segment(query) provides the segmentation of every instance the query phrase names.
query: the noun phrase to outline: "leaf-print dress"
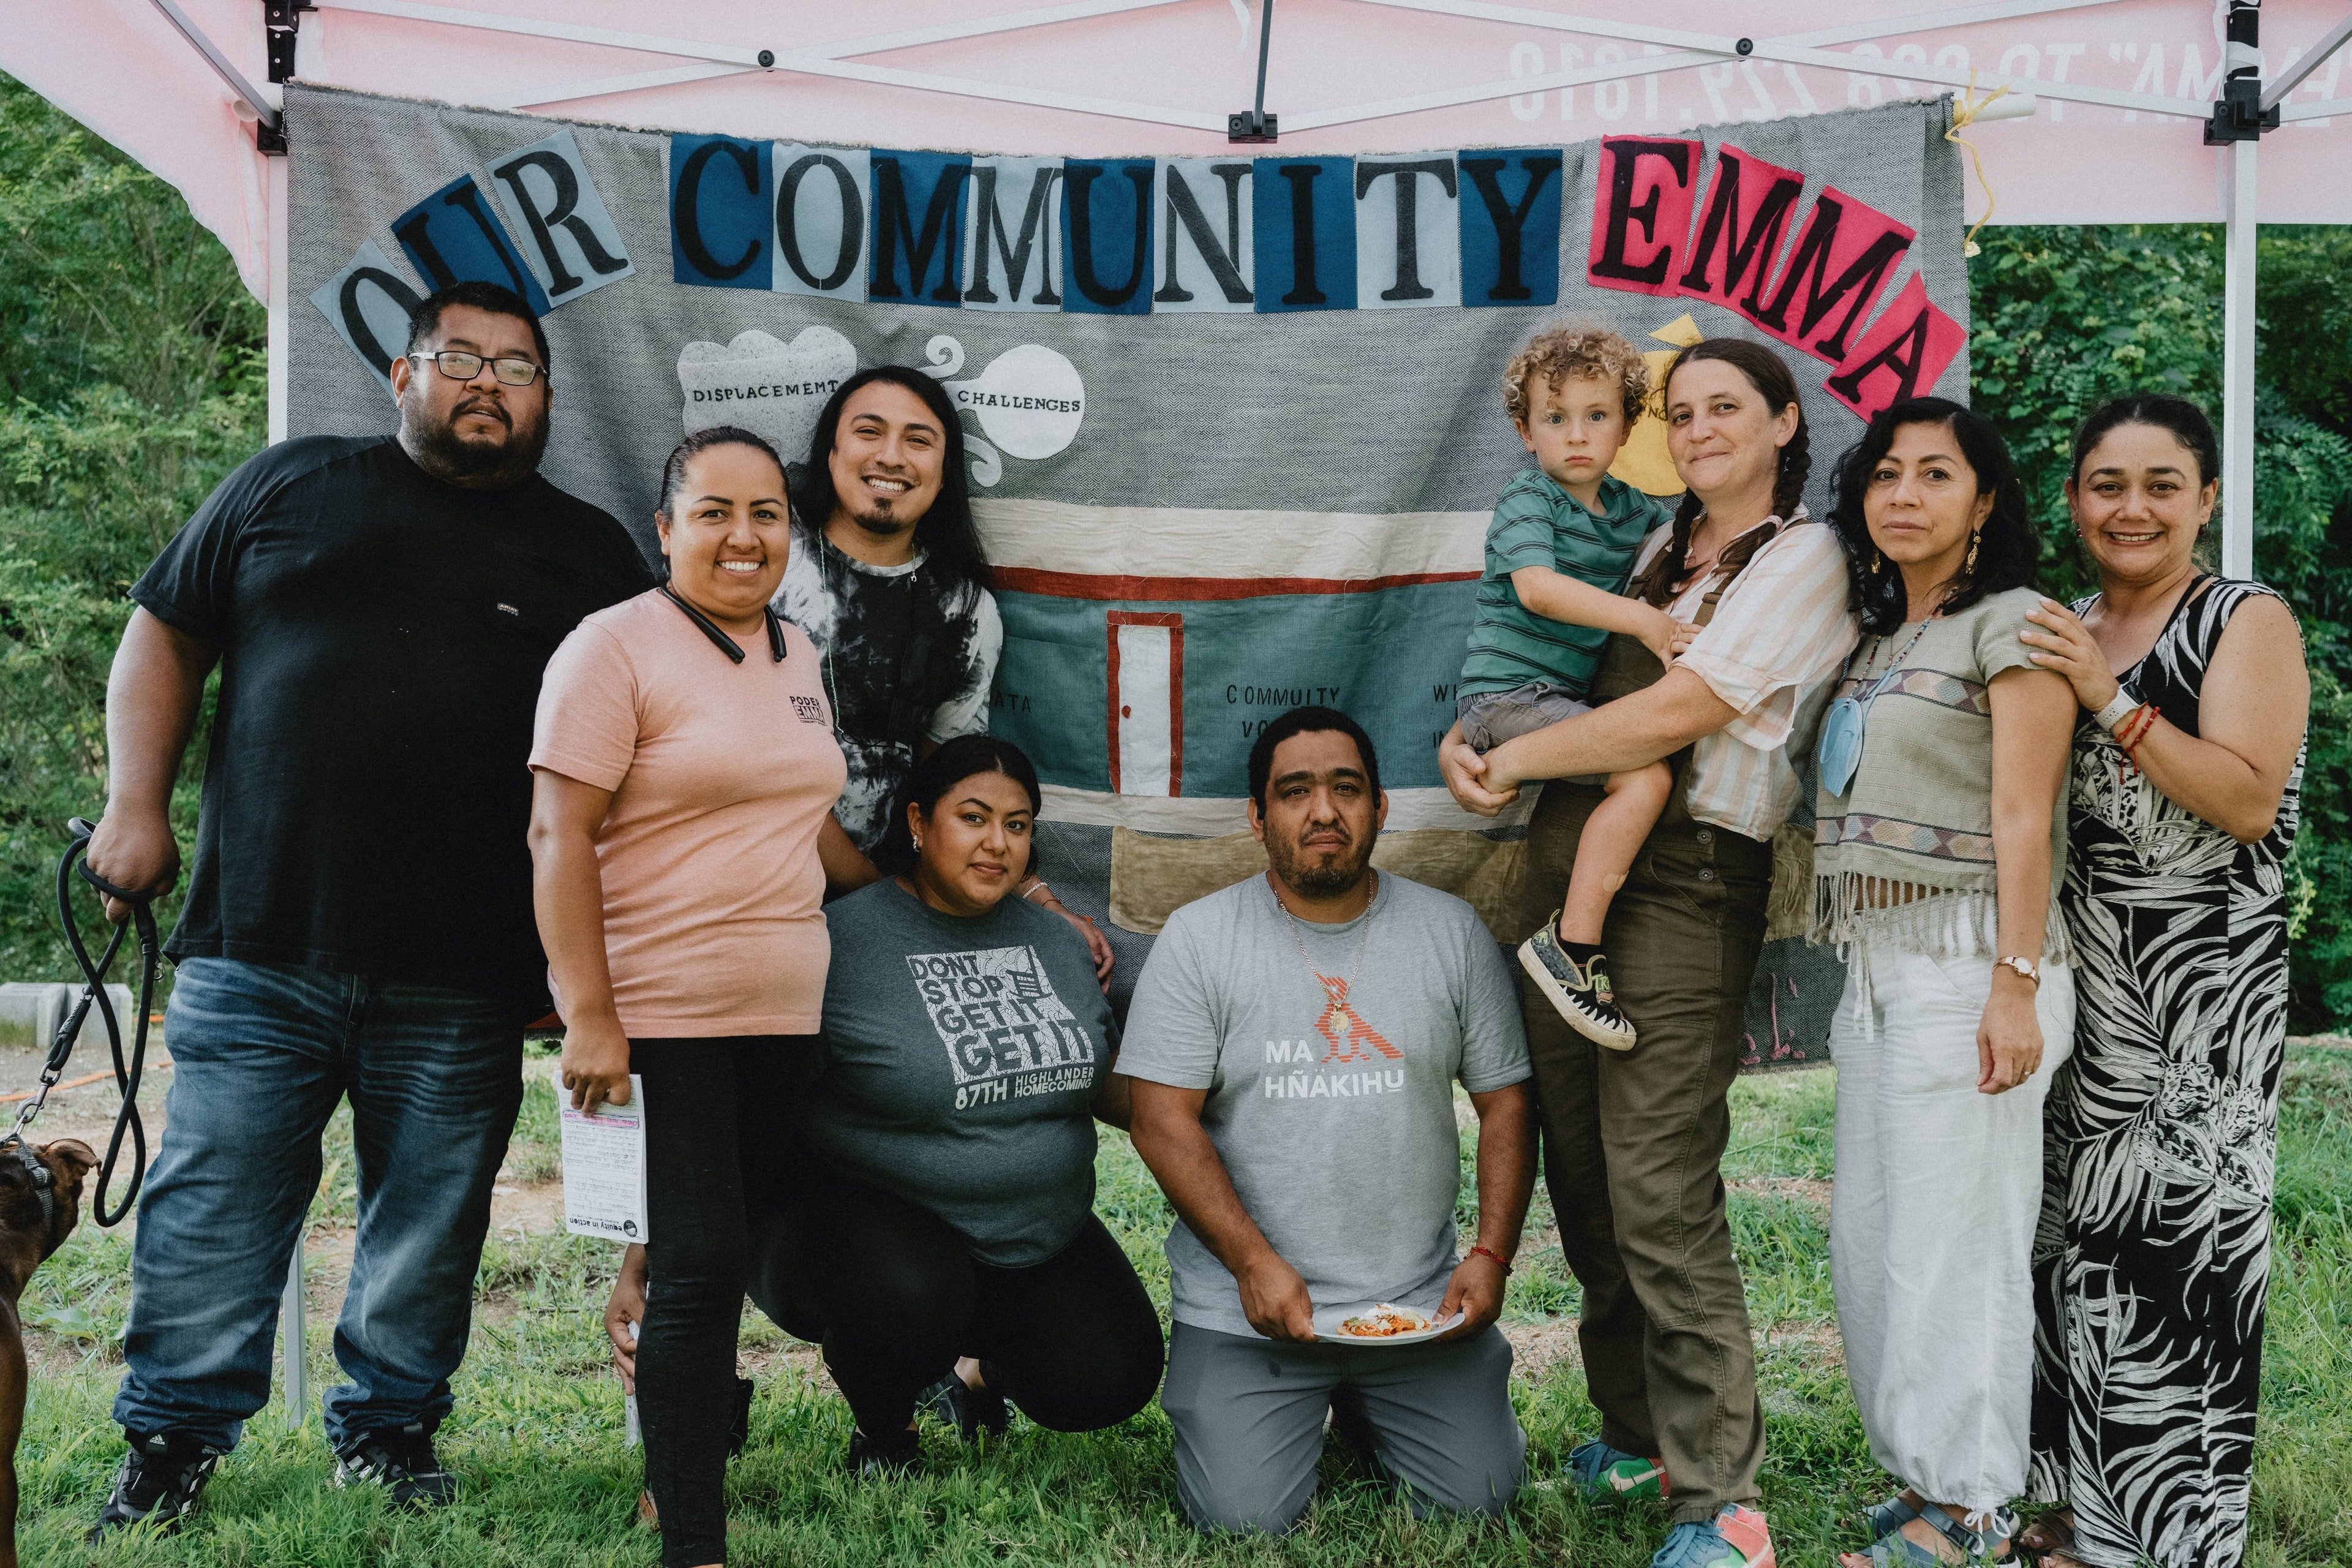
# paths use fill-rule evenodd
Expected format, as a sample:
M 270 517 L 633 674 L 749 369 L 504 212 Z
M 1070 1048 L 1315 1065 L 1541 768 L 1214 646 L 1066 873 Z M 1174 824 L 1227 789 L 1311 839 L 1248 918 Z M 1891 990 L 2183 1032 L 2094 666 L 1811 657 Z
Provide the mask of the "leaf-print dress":
M 2282 865 L 2296 831 L 2300 754 L 2271 833 L 2246 846 L 2163 796 L 2088 718 L 2074 742 L 2070 795 L 2071 848 L 2063 903 L 2078 963 L 2079 1028 L 2074 1054 L 2053 1083 L 2046 1110 L 2044 1199 L 2033 1255 L 2037 1327 L 2032 1494 L 2074 1504 L 2076 1558 L 2097 1568 L 2125 1568 L 2147 1559 L 2168 1568 L 2234 1568 L 2243 1554 L 2259 1376 L 2287 985 L 2286 911 Z M 2252 583 L 2216 580 L 2192 586 L 2147 657 L 2123 680 L 2173 724 L 2197 735 L 2200 682 L 2231 616 L 2251 597 L 2276 595 Z

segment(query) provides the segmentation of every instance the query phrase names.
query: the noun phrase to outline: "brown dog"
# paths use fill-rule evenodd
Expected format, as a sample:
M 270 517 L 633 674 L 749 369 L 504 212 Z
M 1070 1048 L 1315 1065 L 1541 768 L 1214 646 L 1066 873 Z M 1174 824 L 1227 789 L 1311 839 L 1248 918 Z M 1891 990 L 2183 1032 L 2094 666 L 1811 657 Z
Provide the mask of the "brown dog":
M 23 1425 L 27 1388 L 27 1368 L 17 1302 L 36 1268 L 59 1247 L 78 1222 L 82 1182 L 99 1160 L 88 1144 L 68 1138 L 40 1146 L 12 1144 L 0 1146 L 0 1568 L 17 1568 L 16 1525 L 18 1497 L 15 1458 Z M 45 1184 L 27 1162 L 36 1159 L 47 1177 Z

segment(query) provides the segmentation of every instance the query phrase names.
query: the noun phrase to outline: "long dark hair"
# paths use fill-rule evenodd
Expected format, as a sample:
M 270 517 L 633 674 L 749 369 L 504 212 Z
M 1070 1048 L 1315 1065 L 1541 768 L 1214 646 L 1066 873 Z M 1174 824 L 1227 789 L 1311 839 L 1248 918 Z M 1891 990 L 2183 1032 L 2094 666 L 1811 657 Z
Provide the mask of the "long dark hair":
M 905 388 L 925 404 L 942 427 L 945 447 L 940 493 L 915 528 L 916 543 L 925 552 L 929 564 L 953 581 L 989 586 L 990 574 L 972 518 L 965 464 L 965 438 L 955 405 L 944 387 L 928 373 L 903 365 L 878 365 L 856 373 L 843 382 L 824 405 L 817 417 L 806 462 L 792 471 L 791 503 L 804 527 L 822 532 L 837 502 L 829 466 L 844 407 L 856 392 L 879 382 Z
M 1874 469 L 1889 452 L 1899 429 L 1911 424 L 1948 425 L 1975 477 L 1977 496 L 1991 496 L 1992 507 L 1978 531 L 1972 564 L 1965 565 L 1940 606 L 1947 615 L 1963 610 L 1992 594 L 2038 585 L 2040 542 L 2007 447 L 1996 427 L 1984 416 L 1948 399 L 1927 395 L 1898 403 L 1875 416 L 1861 439 L 1840 458 L 1831 522 L 1847 554 L 1853 604 L 1865 633 L 1882 635 L 1902 625 L 1908 600 L 1899 564 L 1884 559 L 1869 535 L 1864 504 Z
M 1725 363 L 1740 372 L 1774 415 L 1794 405 L 1798 411 L 1797 425 L 1790 440 L 1779 449 L 1773 501 L 1774 514 L 1786 521 L 1801 503 L 1811 467 L 1809 429 L 1793 376 L 1778 353 L 1743 339 L 1710 338 L 1685 347 L 1673 360 L 1660 384 L 1663 403 L 1675 374 L 1686 364 L 1712 361 Z M 1696 493 L 1686 492 L 1676 512 L 1669 545 L 1628 592 L 1656 606 L 1665 605 L 1685 575 L 1692 529 L 1706 508 Z M 1727 582 L 1769 539 L 1766 534 L 1752 531 L 1726 550 L 1718 563 L 1717 575 Z
M 885 832 L 870 857 L 886 876 L 910 872 L 919 860 L 908 818 L 909 805 L 917 806 L 927 818 L 959 783 L 978 774 L 997 773 L 1010 778 L 1025 791 L 1033 815 L 1042 808 L 1042 796 L 1034 767 L 1023 751 L 1012 742 L 988 734 L 971 734 L 946 741 L 916 765 L 893 797 Z M 1033 832 L 1027 871 L 1037 872 L 1038 858 Z

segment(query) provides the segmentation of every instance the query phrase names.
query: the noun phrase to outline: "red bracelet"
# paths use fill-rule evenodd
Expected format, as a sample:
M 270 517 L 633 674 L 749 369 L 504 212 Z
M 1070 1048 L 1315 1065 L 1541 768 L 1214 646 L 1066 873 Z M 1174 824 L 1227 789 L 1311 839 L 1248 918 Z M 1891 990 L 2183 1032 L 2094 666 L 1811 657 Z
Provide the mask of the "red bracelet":
M 1495 1250 L 1481 1245 L 1475 1245 L 1469 1251 L 1467 1256 L 1472 1257 L 1483 1256 L 1494 1261 L 1507 1274 L 1512 1270 L 1512 1262 Z
M 2143 705 L 2135 715 L 2137 723 L 2126 722 L 2131 731 L 2127 739 L 2119 739 L 2118 743 L 2123 752 L 2127 769 L 2134 773 L 2139 772 L 2137 763 L 2136 748 L 2145 742 L 2159 716 L 2152 706 Z
M 2152 705 L 2142 704 L 2117 727 L 2116 737 L 2117 744 L 2127 752 L 2137 746 L 2152 728 L 2158 716 Z

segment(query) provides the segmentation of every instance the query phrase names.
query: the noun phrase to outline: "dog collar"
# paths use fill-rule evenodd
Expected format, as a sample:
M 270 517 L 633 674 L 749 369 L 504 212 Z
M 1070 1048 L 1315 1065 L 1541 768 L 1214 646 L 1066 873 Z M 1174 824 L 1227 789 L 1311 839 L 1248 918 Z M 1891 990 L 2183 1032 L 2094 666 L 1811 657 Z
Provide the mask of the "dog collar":
M 11 1134 L 0 1146 L 21 1163 L 41 1207 L 45 1238 L 48 1244 L 47 1251 L 53 1252 L 58 1244 L 56 1231 L 58 1207 L 53 1173 L 19 1135 Z

